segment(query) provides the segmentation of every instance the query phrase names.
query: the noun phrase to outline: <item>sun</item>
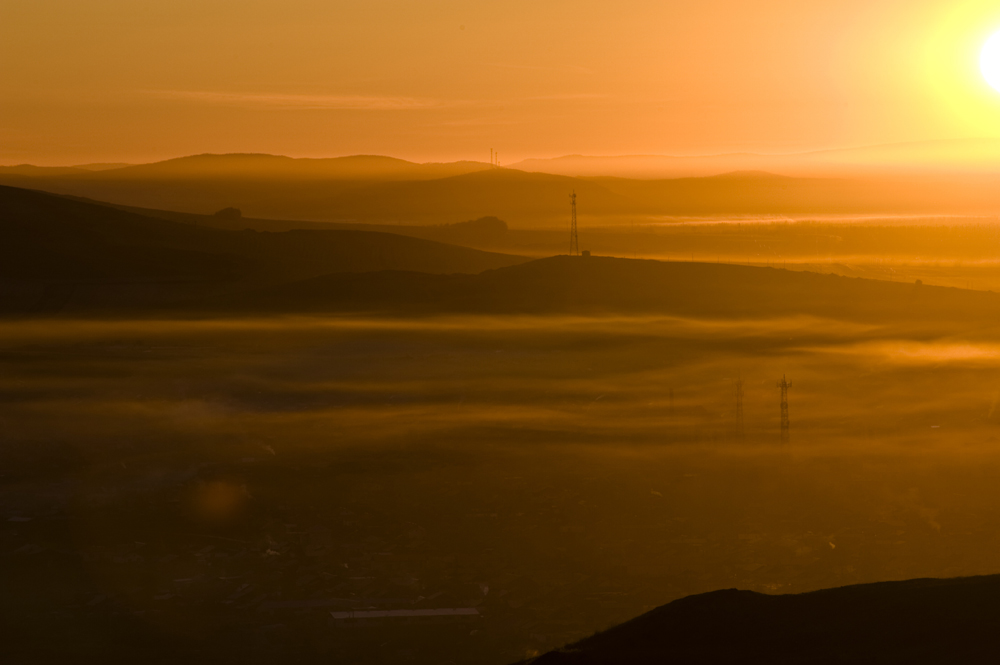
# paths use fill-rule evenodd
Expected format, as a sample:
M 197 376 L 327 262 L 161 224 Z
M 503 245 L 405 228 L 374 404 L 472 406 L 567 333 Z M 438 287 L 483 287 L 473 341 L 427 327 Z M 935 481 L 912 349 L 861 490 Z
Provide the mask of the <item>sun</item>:
M 982 49 L 980 57 L 980 69 L 985 79 L 989 85 L 1000 92 L 1000 31 L 990 37 L 985 43 Z

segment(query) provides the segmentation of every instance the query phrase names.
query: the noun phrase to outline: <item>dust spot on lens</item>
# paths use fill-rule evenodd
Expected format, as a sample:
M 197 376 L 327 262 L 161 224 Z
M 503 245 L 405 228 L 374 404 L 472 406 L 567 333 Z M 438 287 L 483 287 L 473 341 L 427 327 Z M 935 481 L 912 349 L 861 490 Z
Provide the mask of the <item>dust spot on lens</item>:
M 201 481 L 195 486 L 193 496 L 194 509 L 198 516 L 209 521 L 225 521 L 231 519 L 242 510 L 249 496 L 246 486 L 223 480 L 213 480 L 211 481 Z

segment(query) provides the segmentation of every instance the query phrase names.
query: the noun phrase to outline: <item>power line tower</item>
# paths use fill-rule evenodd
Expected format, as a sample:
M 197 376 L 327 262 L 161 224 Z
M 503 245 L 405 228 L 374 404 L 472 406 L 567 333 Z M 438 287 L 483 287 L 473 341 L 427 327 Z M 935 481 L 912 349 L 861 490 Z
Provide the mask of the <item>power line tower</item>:
M 791 383 L 787 381 L 784 374 L 781 382 L 777 384 L 781 391 L 781 442 L 784 444 L 789 442 L 790 438 L 790 424 L 788 410 L 788 390 L 792 387 Z
M 577 226 L 577 219 L 576 198 L 575 189 L 570 196 L 571 204 L 571 221 L 570 256 L 575 256 L 579 255 L 578 233 Z
M 736 383 L 736 420 L 737 436 L 740 441 L 745 441 L 744 416 L 743 402 L 744 394 L 744 382 L 739 374 Z

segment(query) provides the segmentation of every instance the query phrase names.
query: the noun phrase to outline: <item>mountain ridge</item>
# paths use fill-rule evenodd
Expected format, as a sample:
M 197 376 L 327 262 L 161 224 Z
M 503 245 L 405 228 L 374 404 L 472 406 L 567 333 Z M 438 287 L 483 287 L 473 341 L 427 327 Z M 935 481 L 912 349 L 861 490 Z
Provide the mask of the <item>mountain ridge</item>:
M 215 178 L 219 179 L 242 178 L 342 179 L 419 179 L 443 177 L 492 168 L 487 164 L 468 161 L 418 163 L 383 155 L 354 155 L 326 158 L 299 158 L 263 153 L 201 153 L 141 164 L 98 164 L 67 167 L 41 167 L 29 165 L 0 166 L 0 173 L 45 177 L 73 176 L 83 180 L 133 179 L 154 178 L 182 179 Z
M 710 154 L 686 155 L 651 154 L 602 156 L 596 155 L 567 155 L 550 158 L 530 158 L 508 165 L 522 170 L 585 177 L 607 176 L 648 179 L 710 176 L 729 171 L 746 170 L 774 171 L 789 176 L 820 177 L 856 177 L 940 174 L 971 172 L 1000 173 L 1000 138 L 977 138 L 903 142 L 787 153 L 726 152 Z
M 987 326 L 1000 311 L 1000 294 L 984 292 L 743 265 L 595 257 L 574 257 L 562 255 L 494 269 L 473 275 L 431 275 L 400 271 L 330 274 L 245 292 L 226 300 L 212 300 L 208 307 L 255 313 L 358 313 L 408 316 L 433 314 L 542 315 L 647 315 L 718 319 L 764 319 L 803 315 L 864 323 L 957 321 Z
M 478 271 L 528 260 L 522 257 L 475 250 L 419 238 L 368 230 L 292 230 L 276 232 L 238 231 L 188 224 L 168 219 L 149 217 L 112 207 L 86 203 L 46 193 L 0 186 L 0 280 L 6 284 L 6 296 L 0 293 L 0 311 L 32 310 L 31 302 L 54 285 L 72 291 L 112 284 L 147 284 L 148 306 L 156 306 L 159 291 L 172 291 L 173 303 L 208 293 L 347 271 L 359 272 L 392 269 L 414 270 L 428 273 Z M 122 308 L 143 306 L 141 288 Z
M 994 653 L 996 624 L 1000 617 L 1000 575 L 961 578 L 912 580 L 854 585 L 799 594 L 771 595 L 736 589 L 721 590 L 682 598 L 559 650 L 524 661 L 522 665 L 649 665 L 667 662 L 700 663 L 894 663 L 991 662 Z

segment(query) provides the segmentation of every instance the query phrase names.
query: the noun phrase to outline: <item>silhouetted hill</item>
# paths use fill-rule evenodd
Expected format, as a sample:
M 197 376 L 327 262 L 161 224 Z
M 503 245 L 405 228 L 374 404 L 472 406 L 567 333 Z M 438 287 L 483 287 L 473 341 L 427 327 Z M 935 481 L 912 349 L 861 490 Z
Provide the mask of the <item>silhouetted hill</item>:
M 769 595 L 732 589 L 686 597 L 658 608 L 614 628 L 528 661 L 533 665 L 659 665 L 663 663 L 861 663 L 896 664 L 985 663 L 995 661 L 996 627 L 1000 621 L 1000 575 L 953 579 L 925 579 L 850 586 L 794 595 Z
M 561 256 L 471 275 L 427 275 L 399 272 L 329 275 L 268 288 L 230 300 L 227 306 L 255 311 L 377 311 L 391 313 L 495 313 L 658 314 L 699 317 L 744 318 L 809 315 L 848 320 L 877 322 L 959 320 L 993 320 L 1000 312 L 1000 296 L 992 293 L 736 265 Z
M 307 229 L 322 230 L 368 230 L 392 233 L 398 228 L 411 228 L 404 226 L 361 224 L 348 224 L 329 222 L 256 218 L 244 216 L 233 218 L 211 214 L 201 214 L 116 204 L 84 197 L 68 195 L 60 195 L 65 198 L 90 204 L 112 208 L 144 216 L 198 226 L 205 226 L 221 229 L 244 231 L 248 229 L 256 231 L 283 231 Z
M 996 294 L 734 265 L 563 256 L 529 262 L 519 257 L 477 251 L 395 234 L 345 230 L 303 230 L 280 232 L 233 231 L 186 224 L 36 192 L 0 187 L 0 277 L 7 284 L 60 284 L 63 293 L 70 284 L 75 295 L 63 299 L 65 307 L 119 309 L 158 307 L 267 312 L 508 313 L 643 313 L 701 317 L 750 318 L 805 314 L 843 319 L 872 321 L 989 319 L 1000 311 L 1000 299 Z M 503 221 L 490 219 L 457 225 L 457 232 L 503 233 Z M 17 309 L 38 296 L 38 289 L 23 289 L 0 302 L 0 307 Z M 171 297 L 145 296 L 136 284 L 172 285 Z M 132 283 L 132 295 L 121 298 L 96 285 Z
M 81 197 L 66 196 L 66 198 L 92 204 L 109 207 L 145 216 L 199 226 L 234 230 L 281 231 L 309 229 L 314 230 L 350 230 L 389 233 L 427 239 L 450 244 L 494 244 L 505 237 L 508 230 L 506 222 L 494 216 L 487 216 L 472 220 L 451 223 L 428 225 L 364 224 L 265 219 L 246 217 L 235 217 L 216 214 L 208 215 L 117 205 Z
M 904 186 L 911 198 L 906 198 L 900 184 L 877 181 L 787 177 L 761 171 L 737 171 L 713 176 L 657 180 L 633 180 L 609 178 L 593 178 L 593 182 L 629 201 L 637 208 L 646 211 L 660 210 L 673 215 L 755 214 L 763 215 L 779 213 L 792 214 L 829 213 L 850 214 L 864 211 L 885 213 L 935 205 L 931 201 L 915 199 L 912 187 Z
M 631 211 L 636 208 L 629 200 L 600 184 L 558 176 L 527 173 L 505 169 L 495 169 L 429 181 L 407 181 L 379 183 L 347 190 L 328 201 L 329 209 L 340 211 L 340 218 L 387 220 L 410 219 L 414 220 L 469 219 L 488 214 L 508 219 L 530 219 L 567 218 L 570 192 L 575 190 L 594 212 Z
M 210 155 L 100 172 L 44 177 L 0 173 L 0 183 L 103 201 L 118 205 L 205 214 L 230 206 L 240 208 L 246 217 L 353 223 L 369 222 L 438 224 L 493 215 L 504 219 L 535 220 L 566 216 L 569 193 L 575 189 L 594 211 L 631 211 L 637 209 L 626 199 L 601 185 L 559 176 L 525 173 L 475 164 L 417 165 L 386 158 L 339 158 L 336 169 L 303 170 L 299 160 L 269 156 L 216 156 Z M 391 177 L 372 172 L 368 159 L 380 165 L 403 163 L 404 167 Z M 246 168 L 214 168 L 233 159 Z M 344 165 L 343 160 L 360 162 L 357 169 Z
M 43 178 L 50 177 L 82 175 L 89 173 L 120 169 L 132 165 L 123 163 L 94 163 L 65 167 L 43 167 L 27 164 L 8 166 L 0 166 L 0 175 L 39 177 Z
M 107 207 L 86 204 L 43 193 L 0 186 L 0 278 L 24 280 L 160 279 L 216 280 L 250 278 L 256 267 L 235 252 L 226 252 L 229 237 L 224 232 L 145 217 Z
M 976 138 L 902 143 L 788 154 L 763 154 L 743 153 L 685 156 L 651 155 L 598 156 L 570 155 L 548 159 L 528 159 L 507 166 L 519 170 L 579 177 L 614 177 L 644 179 L 655 179 L 708 176 L 731 171 L 750 170 L 770 171 L 799 177 L 850 177 L 911 175 L 917 173 L 1000 173 L 1000 140 L 993 138 Z
M 73 168 L 96 172 L 118 169 L 133 166 L 133 164 L 127 163 L 90 163 L 86 164 L 74 165 Z
M 81 175 L 87 173 L 87 169 L 80 167 L 41 167 L 28 164 L 23 165 L 5 166 L 0 166 L 0 176 L 13 176 L 47 178 L 52 177 Z
M 155 284 L 159 294 L 167 284 L 174 290 L 170 302 L 217 290 L 225 285 L 258 284 L 298 279 L 341 271 L 360 272 L 392 269 L 437 273 L 475 272 L 525 261 L 519 257 L 484 252 L 394 234 L 344 230 L 264 232 L 222 230 L 143 216 L 113 208 L 15 188 L 0 187 L 0 279 L 5 282 L 0 294 L 0 309 L 18 309 L 46 290 L 71 291 L 79 295 L 87 284 Z M 142 291 L 132 287 L 133 295 L 120 303 L 111 298 L 106 307 L 143 305 Z M 154 305 L 159 296 L 150 295 L 145 304 Z
M 421 164 L 384 156 L 362 155 L 323 159 L 295 158 L 264 154 L 203 154 L 141 165 L 134 165 L 103 172 L 95 176 L 95 180 L 218 179 L 266 179 L 327 180 L 390 180 L 401 179 L 414 180 L 440 178 L 488 169 L 490 165 L 476 162 L 433 163 Z
M 562 223 L 567 215 L 567 194 L 577 191 L 583 217 L 758 214 L 948 213 L 991 212 L 1000 206 L 1000 194 L 991 175 L 910 175 L 906 177 L 824 178 L 786 177 L 748 169 L 718 176 L 649 180 L 602 177 L 574 177 L 492 168 L 481 163 L 417 164 L 384 157 L 362 156 L 324 160 L 304 160 L 266 155 L 203 155 L 102 171 L 17 168 L 0 172 L 0 183 L 111 202 L 118 205 L 206 214 L 228 207 L 239 207 L 247 218 L 293 219 L 314 222 L 436 224 L 491 215 L 507 220 L 516 228 Z

